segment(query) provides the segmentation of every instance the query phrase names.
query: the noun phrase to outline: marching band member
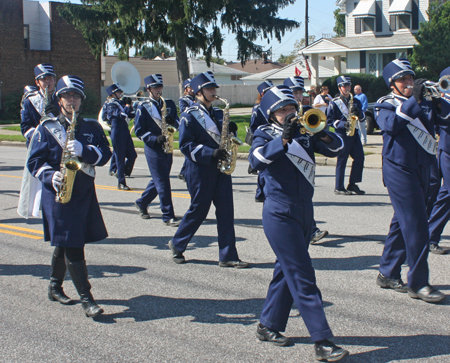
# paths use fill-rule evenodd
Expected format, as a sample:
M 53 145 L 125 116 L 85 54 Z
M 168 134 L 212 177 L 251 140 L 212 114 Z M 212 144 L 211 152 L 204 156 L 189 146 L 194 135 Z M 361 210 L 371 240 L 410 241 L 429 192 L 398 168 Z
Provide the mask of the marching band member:
M 291 89 L 297 104 L 302 104 L 303 100 L 303 94 L 305 91 L 304 85 L 304 81 L 303 77 L 299 76 L 294 76 L 288 78 L 284 80 L 283 84 Z M 311 244 L 314 244 L 324 238 L 329 234 L 327 230 L 321 230 L 317 227 L 315 219 L 313 219 L 313 226 L 312 233 L 310 241 Z M 313 108 L 309 105 L 302 105 L 303 113 Z
M 337 157 L 336 168 L 335 187 L 334 194 L 347 195 L 356 194 L 361 195 L 366 193 L 355 184 L 362 181 L 362 177 L 364 164 L 364 153 L 358 128 L 352 136 L 347 136 L 346 132 L 349 126 L 347 119 L 349 114 L 358 116 L 360 122 L 365 121 L 365 115 L 362 111 L 362 105 L 358 99 L 353 98 L 353 104 L 352 109 L 348 109 L 350 97 L 351 83 L 350 77 L 340 75 L 337 79 L 337 84 L 340 92 L 340 96 L 333 99 L 328 106 L 327 115 L 327 122 L 330 127 L 334 127 L 336 132 L 344 141 L 345 147 L 344 152 Z M 349 155 L 353 158 L 348 187 L 346 189 L 344 186 L 345 169 Z
M 183 254 L 188 244 L 208 214 L 211 203 L 215 203 L 216 211 L 219 251 L 219 267 L 247 268 L 249 264 L 240 260 L 236 248 L 232 183 L 231 175 L 222 174 L 217 167 L 218 160 L 225 160 L 227 156 L 227 150 L 219 148 L 222 128 L 223 113 L 220 109 L 212 107 L 218 86 L 212 72 L 208 71 L 200 74 L 192 79 L 191 86 L 196 93 L 197 102 L 181 115 L 180 130 L 180 149 L 186 157 L 186 172 L 185 176 L 189 192 L 191 196 L 191 204 L 173 238 L 169 243 L 174 263 L 185 263 Z M 237 132 L 237 125 L 233 122 L 229 122 L 229 131 L 233 133 Z
M 163 102 L 161 98 L 163 87 L 163 79 L 161 74 L 154 74 L 145 78 L 144 81 L 149 92 L 149 100 L 139 103 L 136 113 L 135 120 L 135 133 L 137 137 L 145 143 L 144 149 L 147 162 L 152 178 L 140 198 L 136 200 L 135 204 L 139 211 L 142 219 L 150 219 L 147 209 L 150 203 L 159 195 L 161 210 L 163 214 L 163 223 L 168 226 L 176 227 L 180 224 L 180 220 L 175 217 L 171 194 L 170 173 L 173 160 L 173 154 L 164 152 L 163 148 L 166 138 L 162 134 L 162 112 Z M 165 119 L 168 125 L 178 128 L 178 117 L 175 103 L 170 99 L 165 100 L 167 111 L 167 115 Z
M 64 304 L 73 304 L 73 300 L 66 296 L 62 287 L 67 267 L 81 299 L 82 307 L 87 316 L 94 317 L 102 313 L 103 309 L 98 306 L 90 292 L 91 286 L 89 282 L 84 252 L 84 244 L 101 240 L 107 237 L 107 233 L 96 196 L 94 181 L 95 175 L 95 166 L 104 166 L 112 156 L 108 142 L 100 125 L 96 122 L 85 120 L 79 116 L 82 102 L 85 98 L 83 81 L 77 76 L 63 76 L 57 83 L 56 93 L 61 109 L 59 117 L 44 119 L 37 128 L 32 138 L 27 166 L 31 174 L 42 182 L 42 211 L 45 241 L 50 241 L 55 248 L 52 259 L 50 283 L 48 293 L 49 299 Z M 74 180 L 71 200 L 65 204 L 56 202 L 55 197 L 64 181 L 60 163 L 66 142 L 67 129 L 72 123 L 72 107 L 76 110 L 77 117 L 75 131 L 75 139 L 67 142 L 67 149 L 72 157 L 78 159 L 82 165 Z
M 433 167 L 432 170 L 431 179 L 437 179 L 436 174 L 443 176 L 443 183 L 440 187 L 436 199 L 429 216 L 429 226 L 430 246 L 429 251 L 434 254 L 447 254 L 448 251 L 439 246 L 441 235 L 450 217 L 450 196 L 449 192 L 450 188 L 450 126 L 439 126 L 438 161 L 437 165 L 439 169 L 433 173 Z M 448 93 L 442 96 L 441 100 L 443 119 L 450 119 L 450 112 L 448 113 L 450 102 L 450 97 Z M 440 77 L 450 76 L 450 66 L 441 72 Z
M 263 208 L 262 222 L 265 234 L 276 256 L 274 275 L 270 284 L 257 329 L 256 335 L 260 340 L 283 346 L 290 344 L 290 340 L 281 334 L 285 329 L 294 300 L 314 343 L 316 358 L 320 360 L 337 361 L 348 355 L 348 351 L 336 346 L 329 340 L 333 335 L 325 317 L 321 294 L 315 282 L 315 274 L 308 251 L 312 227 L 314 182 L 315 171 L 314 156 L 316 152 L 335 158 L 344 148 L 342 138 L 330 132 L 321 131 L 313 136 L 301 133 L 296 121 L 298 106 L 291 90 L 286 85 L 271 88 L 261 99 L 261 109 L 270 125 L 261 126 L 256 130 L 249 158 L 252 167 L 264 171 L 265 184 L 264 191 L 266 198 Z
M 113 84 L 106 89 L 108 97 L 103 107 L 103 118 L 111 127 L 110 133 L 114 151 L 111 163 L 110 174 L 115 168 L 118 181 L 118 190 L 130 190 L 126 183 L 125 176 L 130 176 L 132 172 L 137 155 L 128 127 L 128 118 L 134 118 L 134 113 L 131 107 L 125 106 L 121 99 L 123 92 L 119 84 Z
M 411 297 L 433 303 L 441 302 L 446 296 L 429 284 L 429 270 L 427 261 L 429 248 L 428 221 L 426 207 L 430 177 L 430 166 L 435 158 L 436 148 L 434 125 L 439 118 L 432 103 L 424 99 L 424 79 L 414 80 L 415 73 L 406 59 L 396 59 L 388 64 L 383 71 L 383 78 L 393 93 L 379 99 L 375 106 L 377 123 L 382 131 L 383 139 L 383 181 L 388 190 L 394 212 L 388 235 L 386 239 L 376 282 L 381 288 L 389 288 L 399 292 L 407 292 Z M 409 269 L 407 276 L 408 287 L 405 286 L 401 278 L 401 267 L 406 259 Z
M 23 100 L 23 105 L 21 111 L 21 130 L 22 134 L 27 140 L 27 146 L 34 131 L 39 124 L 42 117 L 46 115 L 52 117 L 59 115 L 59 108 L 58 101 L 54 94 L 55 89 L 56 75 L 53 66 L 47 62 L 36 66 L 34 70 L 36 84 L 40 91 L 32 94 L 31 94 Z M 49 100 L 45 100 L 44 96 L 47 91 Z
M 180 114 L 184 112 L 187 108 L 191 107 L 195 102 L 195 94 L 191 86 L 190 85 L 191 79 L 189 78 L 183 82 L 183 87 L 184 91 L 183 95 L 179 100 L 179 104 Z M 179 179 L 185 181 L 184 172 L 185 174 L 185 162 L 184 162 L 181 170 L 178 176 Z
M 22 97 L 21 103 L 20 104 L 22 110 L 24 102 L 24 101 L 29 98 L 29 97 L 34 96 L 39 92 L 39 88 L 35 86 L 29 85 L 28 85 L 24 87 L 24 94 Z
M 258 92 L 258 96 L 254 106 L 253 106 L 249 129 L 248 133 L 251 133 L 251 138 L 259 126 L 266 124 L 267 122 L 260 108 L 260 101 L 263 96 L 270 88 L 274 86 L 270 80 L 266 80 L 257 87 Z M 262 173 L 252 169 L 250 165 L 247 172 L 250 174 L 257 174 L 257 188 L 255 196 L 255 202 L 264 202 L 265 197 L 263 193 L 263 186 L 264 182 Z

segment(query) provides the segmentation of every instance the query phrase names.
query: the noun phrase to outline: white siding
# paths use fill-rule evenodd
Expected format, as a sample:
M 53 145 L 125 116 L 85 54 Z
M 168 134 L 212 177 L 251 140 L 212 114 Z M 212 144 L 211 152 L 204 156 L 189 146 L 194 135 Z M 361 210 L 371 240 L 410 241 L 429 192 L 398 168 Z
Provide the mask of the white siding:
M 29 24 L 30 40 L 30 50 L 51 50 L 50 33 L 50 21 L 49 17 L 50 9 L 50 3 L 41 4 L 37 1 L 23 0 L 23 18 L 24 24 Z

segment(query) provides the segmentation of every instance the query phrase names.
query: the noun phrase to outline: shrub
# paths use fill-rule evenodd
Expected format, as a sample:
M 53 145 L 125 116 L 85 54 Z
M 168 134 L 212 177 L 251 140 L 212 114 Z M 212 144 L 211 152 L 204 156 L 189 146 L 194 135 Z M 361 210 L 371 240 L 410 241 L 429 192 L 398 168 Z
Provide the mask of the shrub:
M 21 109 L 20 104 L 23 94 L 24 93 L 18 92 L 16 93 L 12 93 L 2 96 L 2 109 L 0 115 L 0 119 L 5 120 L 15 120 L 20 121 L 20 111 Z

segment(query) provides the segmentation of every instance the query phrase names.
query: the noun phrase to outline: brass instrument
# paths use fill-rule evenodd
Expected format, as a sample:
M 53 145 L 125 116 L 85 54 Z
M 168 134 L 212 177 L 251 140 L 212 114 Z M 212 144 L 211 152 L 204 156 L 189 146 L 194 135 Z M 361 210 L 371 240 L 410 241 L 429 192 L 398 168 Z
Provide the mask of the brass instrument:
M 354 135 L 355 131 L 356 125 L 359 119 L 358 116 L 350 114 L 351 111 L 350 111 L 353 105 L 353 96 L 350 92 L 349 94 L 349 98 L 350 97 L 348 105 L 348 109 L 347 120 L 350 124 L 350 126 L 348 130 L 346 131 L 346 135 L 350 137 Z
M 71 199 L 73 186 L 77 171 L 81 168 L 81 162 L 76 158 L 72 158 L 68 149 L 68 142 L 75 139 L 75 129 L 77 121 L 75 108 L 72 106 L 72 120 L 71 125 L 67 129 L 66 141 L 63 149 L 60 167 L 60 171 L 62 175 L 62 181 L 55 199 L 57 203 L 65 204 L 69 203 Z
M 216 95 L 217 96 L 213 96 L 218 100 L 222 101 L 225 105 L 225 107 L 223 115 L 222 130 L 219 148 L 227 150 L 228 156 L 226 160 L 219 160 L 217 167 L 221 172 L 227 175 L 231 175 L 235 169 L 238 150 L 239 146 L 243 144 L 241 140 L 236 137 L 232 136 L 229 132 L 229 124 L 230 120 L 229 113 L 229 105 L 228 101 Z
M 50 104 L 50 100 L 48 90 L 48 84 L 45 88 L 43 98 L 44 98 L 43 107 L 42 113 L 43 111 L 43 117 L 49 116 L 45 113 L 45 108 Z
M 167 111 L 166 103 L 163 97 L 160 94 L 160 99 L 162 100 L 163 104 L 162 108 L 161 109 L 161 131 L 163 136 L 165 136 L 165 141 L 163 145 L 163 151 L 168 154 L 174 153 L 173 152 L 173 142 L 174 134 L 176 130 L 173 126 L 169 125 L 166 121 Z
M 324 112 L 318 109 L 309 109 L 303 116 L 303 105 L 298 101 L 299 107 L 299 116 L 297 122 L 302 126 L 303 126 L 300 130 L 301 134 L 305 134 L 308 133 L 312 135 L 319 132 L 323 130 L 326 125 L 326 116 Z
M 424 93 L 424 97 L 427 101 L 431 101 L 433 97 L 434 98 L 440 98 L 442 93 L 450 93 L 450 76 L 446 75 L 446 76 L 441 77 L 438 82 L 427 81 L 424 83 L 425 89 Z

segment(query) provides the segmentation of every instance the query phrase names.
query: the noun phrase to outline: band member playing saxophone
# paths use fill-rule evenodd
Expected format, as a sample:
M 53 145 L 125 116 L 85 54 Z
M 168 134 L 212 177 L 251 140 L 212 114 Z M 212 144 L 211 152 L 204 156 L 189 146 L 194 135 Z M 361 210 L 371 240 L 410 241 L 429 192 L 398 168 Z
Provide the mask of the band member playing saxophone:
M 335 345 L 329 339 L 333 336 L 325 315 L 321 294 L 315 282 L 315 273 L 308 250 L 313 224 L 313 208 L 312 199 L 314 191 L 315 165 L 314 160 L 316 152 L 331 157 L 338 155 L 343 149 L 343 140 L 334 133 L 321 130 L 314 134 L 304 133 L 297 122 L 298 105 L 291 90 L 284 85 L 271 88 L 262 98 L 261 107 L 269 124 L 261 126 L 255 132 L 249 160 L 253 168 L 264 171 L 265 184 L 264 191 L 266 197 L 263 208 L 262 222 L 265 234 L 276 256 L 275 268 L 256 332 L 257 339 L 281 346 L 285 346 L 291 344 L 289 339 L 281 334 L 285 330 L 292 305 L 294 301 L 314 342 L 316 359 L 323 361 L 338 361 L 348 355 L 347 351 Z
M 135 205 L 143 219 L 151 219 L 147 209 L 150 203 L 159 195 L 161 210 L 163 214 L 162 218 L 165 225 L 175 227 L 179 225 L 180 220 L 175 217 L 171 194 L 170 173 L 174 154 L 163 151 L 168 140 L 163 134 L 168 125 L 173 128 L 178 128 L 178 117 L 175 104 L 171 99 L 163 100 L 161 96 L 163 89 L 163 79 L 161 74 L 153 74 L 144 79 L 145 85 L 149 92 L 149 100 L 139 103 L 136 113 L 135 120 L 135 133 L 137 137 L 145 143 L 144 149 L 147 162 L 152 178 L 140 198 L 136 200 Z
M 197 101 L 181 115 L 180 128 L 180 149 L 186 157 L 186 170 L 185 175 L 187 186 L 191 196 L 191 204 L 182 221 L 173 239 L 169 243 L 174 263 L 185 263 L 183 254 L 188 244 L 207 216 L 212 202 L 216 206 L 216 211 L 219 251 L 219 267 L 247 268 L 249 263 L 239 260 L 236 248 L 236 242 L 234 226 L 234 212 L 231 175 L 223 173 L 218 169 L 218 161 L 227 159 L 229 155 L 227 150 L 219 147 L 223 122 L 223 113 L 220 109 L 211 107 L 215 99 L 217 84 L 211 71 L 198 74 L 191 82 L 191 86 L 196 93 Z M 238 126 L 231 120 L 228 125 L 229 132 L 235 134 Z
M 54 117 L 59 115 L 59 108 L 58 101 L 54 93 L 55 89 L 56 75 L 53 66 L 47 62 L 36 66 L 34 70 L 35 76 L 35 81 L 39 91 L 32 94 L 24 99 L 21 111 L 21 131 L 23 135 L 27 140 L 27 146 L 33 134 L 33 133 L 43 116 L 47 116 Z
M 428 254 L 429 250 L 429 227 L 426 206 L 430 181 L 430 166 L 436 158 L 435 124 L 450 125 L 437 112 L 432 102 L 424 99 L 425 79 L 414 79 L 415 74 L 408 59 L 396 59 L 388 64 L 383 71 L 383 78 L 393 93 L 379 99 L 375 107 L 376 119 L 383 136 L 383 181 L 388 190 L 394 212 L 388 235 L 386 239 L 376 282 L 381 288 L 392 289 L 397 292 L 407 293 L 413 298 L 435 303 L 442 301 L 446 296 L 429 284 Z M 407 286 L 401 280 L 401 268 L 405 261 L 408 263 Z M 450 110 L 449 103 L 442 101 L 442 114 L 447 116 Z
M 78 115 L 85 96 L 83 81 L 78 77 L 69 75 L 63 77 L 57 82 L 56 94 L 62 111 L 58 117 L 44 119 L 37 128 L 31 140 L 27 167 L 31 174 L 42 182 L 42 211 L 45 240 L 55 247 L 51 264 L 51 274 L 48 295 L 49 299 L 64 304 L 73 304 L 73 300 L 65 295 L 62 285 L 68 268 L 74 284 L 80 296 L 83 310 L 87 316 L 94 317 L 104 312 L 96 303 L 90 291 L 90 287 L 84 254 L 84 244 L 101 240 L 107 237 L 107 233 L 96 196 L 94 181 L 95 175 L 95 166 L 104 166 L 111 157 L 109 145 L 102 128 L 96 121 L 86 121 Z M 79 160 L 81 168 L 70 181 L 63 177 L 65 173 L 60 164 L 63 154 L 70 153 L 71 157 Z M 58 203 L 54 197 L 67 187 L 73 184 L 71 200 L 66 203 Z M 74 139 L 66 143 L 66 134 L 75 116 L 77 125 L 74 131 Z

